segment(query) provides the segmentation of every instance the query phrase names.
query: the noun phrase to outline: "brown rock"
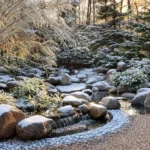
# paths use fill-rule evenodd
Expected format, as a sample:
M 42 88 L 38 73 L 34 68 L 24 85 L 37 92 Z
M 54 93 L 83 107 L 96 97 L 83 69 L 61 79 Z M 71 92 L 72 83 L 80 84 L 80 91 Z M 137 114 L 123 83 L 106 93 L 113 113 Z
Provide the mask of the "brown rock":
M 91 103 L 89 107 L 89 116 L 93 119 L 98 119 L 106 116 L 107 112 L 106 106 L 105 108 L 104 106 L 92 103 Z
M 39 115 L 34 115 L 36 116 L 33 116 L 23 120 L 17 124 L 16 129 L 17 133 L 19 137 L 20 138 L 24 140 L 36 140 L 38 139 L 47 137 L 51 134 L 52 130 L 55 126 L 55 124 L 53 120 Z
M 14 107 L 10 107 L 12 106 L 2 104 L 1 106 L 0 104 L 0 139 L 6 139 L 14 136 L 16 132 L 16 126 L 18 122 L 24 119 L 25 119 L 25 117 L 24 113 L 20 110 Z

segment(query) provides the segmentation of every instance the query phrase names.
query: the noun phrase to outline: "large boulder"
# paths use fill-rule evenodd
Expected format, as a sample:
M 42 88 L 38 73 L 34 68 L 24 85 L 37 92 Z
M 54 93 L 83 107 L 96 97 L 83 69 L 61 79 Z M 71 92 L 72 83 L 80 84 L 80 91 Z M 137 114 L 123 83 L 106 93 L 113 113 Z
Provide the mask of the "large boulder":
M 150 107 L 150 93 L 148 93 L 148 94 L 145 101 L 144 102 L 144 106 L 146 107 Z
M 70 74 L 65 74 L 61 77 L 60 82 L 60 84 L 63 85 L 70 85 L 72 83 L 71 78 L 69 75 Z
M 66 96 L 63 100 L 63 104 L 68 105 L 77 106 L 82 105 L 82 100 L 77 98 L 73 96 Z
M 105 108 L 104 106 L 92 103 L 89 105 L 89 116 L 93 119 L 99 119 L 106 116 L 107 112 L 106 106 Z
M 109 97 L 105 97 L 101 100 L 101 104 L 102 102 L 104 106 L 108 109 L 119 109 L 121 105 L 120 105 L 119 101 L 115 98 L 111 96 L 107 96 Z
M 90 101 L 91 101 L 91 99 L 89 95 L 83 92 L 75 92 L 70 94 L 75 97 L 80 99 L 84 99 Z
M 16 131 L 19 137 L 20 138 L 24 140 L 36 140 L 42 138 L 48 137 L 51 133 L 53 128 L 54 128 L 54 124 L 55 125 L 53 120 L 39 115 L 35 115 L 35 116 L 30 117 L 19 122 L 16 127 Z
M 0 105 L 0 139 L 4 139 L 9 138 L 14 136 L 16 132 L 16 126 L 18 122 L 26 118 L 25 117 L 25 116 L 23 112 L 16 108 L 9 105 L 5 105 L 4 104 Z

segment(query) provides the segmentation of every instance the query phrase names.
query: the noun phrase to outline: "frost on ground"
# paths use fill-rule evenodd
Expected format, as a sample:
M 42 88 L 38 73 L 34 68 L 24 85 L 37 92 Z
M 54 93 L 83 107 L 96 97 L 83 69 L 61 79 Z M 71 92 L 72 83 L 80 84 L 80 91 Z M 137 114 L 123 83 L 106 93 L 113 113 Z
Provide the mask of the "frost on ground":
M 22 149 L 22 150 L 29 149 L 38 149 L 49 148 L 55 145 L 65 144 L 69 144 L 74 143 L 80 141 L 80 142 L 88 140 L 89 138 L 98 137 L 102 136 L 109 133 L 114 133 L 118 131 L 122 126 L 128 123 L 128 116 L 124 114 L 121 110 L 110 110 L 112 111 L 108 111 L 113 115 L 113 119 L 107 124 L 101 127 L 97 128 L 93 130 L 80 133 L 77 134 L 64 136 L 56 138 L 49 138 L 33 141 L 29 141 L 25 142 L 20 140 L 16 138 L 1 142 L 0 145 L 0 149 L 6 149 L 4 150 L 11 149 L 19 150 Z

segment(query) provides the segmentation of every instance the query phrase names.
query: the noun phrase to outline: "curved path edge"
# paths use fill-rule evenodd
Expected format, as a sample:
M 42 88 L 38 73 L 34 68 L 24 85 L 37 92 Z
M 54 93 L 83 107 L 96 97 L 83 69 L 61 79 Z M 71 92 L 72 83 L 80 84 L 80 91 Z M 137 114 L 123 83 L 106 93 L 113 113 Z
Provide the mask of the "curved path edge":
M 109 123 L 103 126 L 90 131 L 88 131 L 76 134 L 64 136 L 56 138 L 47 138 L 39 140 L 33 141 L 27 141 L 25 142 L 20 140 L 16 138 L 1 142 L 0 143 L 0 149 L 6 150 L 9 149 L 19 150 L 37 149 L 41 149 L 46 147 L 49 148 L 53 146 L 59 145 L 70 144 L 77 142 L 83 142 L 89 139 L 89 138 L 93 138 L 102 136 L 106 134 L 112 133 L 116 133 L 120 128 L 127 124 L 128 124 L 129 120 L 128 116 L 123 112 L 120 110 L 110 110 L 109 112 L 112 114 L 113 118 Z

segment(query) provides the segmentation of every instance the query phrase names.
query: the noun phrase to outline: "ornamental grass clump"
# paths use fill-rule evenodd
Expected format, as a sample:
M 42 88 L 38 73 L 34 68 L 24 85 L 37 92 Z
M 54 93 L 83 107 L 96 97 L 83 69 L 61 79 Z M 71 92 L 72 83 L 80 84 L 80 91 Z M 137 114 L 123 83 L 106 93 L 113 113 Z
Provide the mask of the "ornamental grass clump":
M 53 96 L 53 97 L 48 95 L 46 88 L 46 86 L 43 81 L 42 79 L 32 78 L 27 78 L 26 80 L 22 81 L 20 81 L 18 86 L 15 89 L 14 87 L 13 93 L 14 97 L 18 99 L 23 98 L 27 99 L 29 101 L 34 101 L 38 106 L 42 107 L 46 106 L 45 107 L 50 103 L 55 103 L 59 101 L 60 99 L 59 100 L 58 96 Z
M 138 69 L 132 68 L 132 70 L 127 70 L 123 72 L 117 72 L 112 75 L 111 78 L 112 83 L 119 88 L 121 87 L 126 88 L 128 88 L 134 91 L 135 91 L 141 87 L 143 83 L 144 84 L 147 80 L 147 76 L 146 73 L 145 75 L 143 71 Z
M 13 106 L 16 101 L 16 100 L 13 96 L 9 94 L 4 92 L 5 91 L 0 91 L 0 104 L 7 104 Z

